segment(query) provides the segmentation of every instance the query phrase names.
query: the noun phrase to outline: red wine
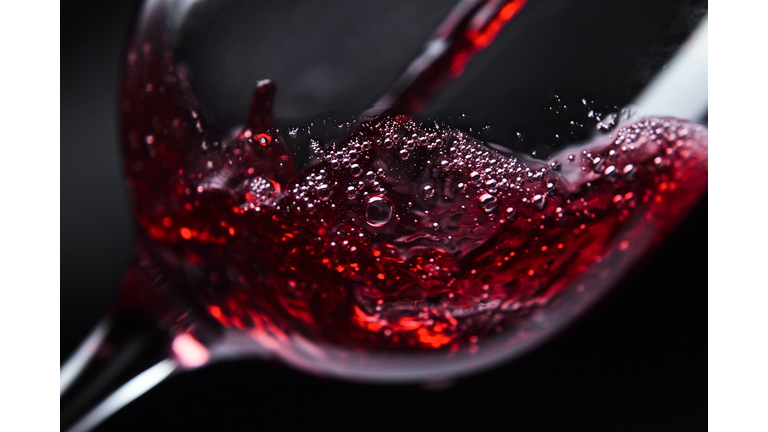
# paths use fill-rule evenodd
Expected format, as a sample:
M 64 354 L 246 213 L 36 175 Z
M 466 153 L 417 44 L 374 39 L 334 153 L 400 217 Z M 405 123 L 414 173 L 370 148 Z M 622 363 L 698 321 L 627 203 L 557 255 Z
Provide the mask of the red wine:
M 545 162 L 492 147 L 464 133 L 439 124 L 419 124 L 408 115 L 439 89 L 426 84 L 446 81 L 444 72 L 482 46 L 456 36 L 443 61 L 410 81 L 379 106 L 380 115 L 364 119 L 342 141 L 312 144 L 312 162 L 297 168 L 270 114 L 276 85 L 266 80 L 256 85 L 247 123 L 229 135 L 214 132 L 203 105 L 193 93 L 186 68 L 176 62 L 162 42 L 140 44 L 129 49 L 122 92 L 125 169 L 139 231 L 135 264 L 128 270 L 123 287 L 124 302 L 154 313 L 170 326 L 194 310 L 225 328 L 238 330 L 275 350 L 295 336 L 314 344 L 366 352 L 477 351 L 479 342 L 496 333 L 512 332 L 567 294 L 610 283 L 677 223 L 705 192 L 707 184 L 707 128 L 674 118 L 647 118 L 623 127 L 583 148 L 571 149 Z M 515 13 L 507 8 L 506 20 Z

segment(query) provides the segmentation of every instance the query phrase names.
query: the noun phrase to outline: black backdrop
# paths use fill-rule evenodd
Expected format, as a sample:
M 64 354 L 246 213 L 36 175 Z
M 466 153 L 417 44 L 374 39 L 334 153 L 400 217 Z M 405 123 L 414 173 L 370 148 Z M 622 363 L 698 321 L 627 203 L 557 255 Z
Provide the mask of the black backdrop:
M 100 431 L 171 430 L 286 429 L 328 426 L 344 429 L 448 429 L 497 427 L 512 430 L 704 430 L 707 416 L 707 293 L 707 203 L 706 198 L 657 252 L 582 320 L 546 345 L 517 360 L 457 381 L 447 389 L 431 390 L 416 386 L 379 386 L 340 382 L 306 375 L 279 365 L 245 361 L 217 365 L 170 379 L 131 404 L 101 426 Z M 132 228 L 119 166 L 116 99 L 120 50 L 135 3 L 70 0 L 61 4 L 61 165 L 62 169 L 61 348 L 63 362 L 115 299 L 118 280 L 128 257 Z

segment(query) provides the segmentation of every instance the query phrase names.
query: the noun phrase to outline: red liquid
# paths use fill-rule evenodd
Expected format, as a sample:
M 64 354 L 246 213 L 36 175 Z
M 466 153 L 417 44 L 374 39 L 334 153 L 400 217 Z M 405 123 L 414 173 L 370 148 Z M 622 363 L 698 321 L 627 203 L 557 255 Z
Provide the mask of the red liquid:
M 516 328 L 535 312 L 555 302 L 560 294 L 613 280 L 654 243 L 663 237 L 701 197 L 707 187 L 707 129 L 678 119 L 645 119 L 584 150 L 561 154 L 546 162 L 494 150 L 461 132 L 442 127 L 419 125 L 402 115 L 435 90 L 420 84 L 401 92 L 386 114 L 358 126 L 343 142 L 315 146 L 313 162 L 298 171 L 275 129 L 270 108 L 274 87 L 265 81 L 256 88 L 248 124 L 230 139 L 213 136 L 183 70 L 160 45 L 148 43 L 129 50 L 123 89 L 123 124 L 127 180 L 140 230 L 136 263 L 125 276 L 124 301 L 155 312 L 169 327 L 184 320 L 190 309 L 209 316 L 223 327 L 239 329 L 262 342 L 266 334 L 279 343 L 295 334 L 318 345 L 381 352 L 427 350 L 455 351 L 466 345 L 472 353 L 487 335 Z

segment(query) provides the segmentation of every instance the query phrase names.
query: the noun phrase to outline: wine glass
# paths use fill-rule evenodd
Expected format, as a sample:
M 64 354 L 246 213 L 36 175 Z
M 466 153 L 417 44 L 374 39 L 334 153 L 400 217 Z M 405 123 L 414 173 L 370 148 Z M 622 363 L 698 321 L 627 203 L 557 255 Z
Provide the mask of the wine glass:
M 175 3 L 147 3 L 139 20 L 136 39 L 153 41 L 149 46 L 136 43 L 134 40 L 134 51 L 128 50 L 127 68 L 130 68 L 133 55 L 135 61 L 141 62 L 141 51 L 145 55 L 144 62 L 158 61 L 161 66 L 155 65 L 157 68 L 184 63 L 188 69 L 180 68 L 174 72 L 181 88 L 188 85 L 196 91 L 177 94 L 182 99 L 199 97 L 206 102 L 204 106 L 200 101 L 184 102 L 207 107 L 199 111 L 188 109 L 191 105 L 183 105 L 195 121 L 199 116 L 199 123 L 186 119 L 193 124 L 199 133 L 212 137 L 209 143 L 206 138 L 197 143 L 200 147 L 196 151 L 208 151 L 217 147 L 238 146 L 238 139 L 243 144 L 251 145 L 247 139 L 277 153 L 282 147 L 272 147 L 273 141 L 285 140 L 291 157 L 285 159 L 276 159 L 277 164 L 275 178 L 265 178 L 264 176 L 248 179 L 247 186 L 255 197 L 247 205 L 254 205 L 244 211 L 254 211 L 256 207 L 272 205 L 266 201 L 274 198 L 275 193 L 280 193 L 274 189 L 284 187 L 286 181 L 279 181 L 281 175 L 287 178 L 294 174 L 294 168 L 279 164 L 293 162 L 298 167 L 316 164 L 319 153 L 334 170 L 343 168 L 350 171 L 349 175 L 356 178 L 352 162 L 345 165 L 341 160 L 339 167 L 333 168 L 333 155 L 328 156 L 327 146 L 344 143 L 345 136 L 349 136 L 366 127 L 384 135 L 387 131 L 396 134 L 406 128 L 419 136 L 418 139 L 434 132 L 434 129 L 425 132 L 424 127 L 415 122 L 439 122 L 443 129 L 459 129 L 496 144 L 493 148 L 500 151 L 499 156 L 512 149 L 518 153 L 514 157 L 524 162 L 523 166 L 548 165 L 554 170 L 567 168 L 568 153 L 558 153 L 566 145 L 580 138 L 582 141 L 590 137 L 590 130 L 594 130 L 596 126 L 608 130 L 611 133 L 619 133 L 613 123 L 619 123 L 613 113 L 600 109 L 591 98 L 582 101 L 576 100 L 583 105 L 583 118 L 579 120 L 596 119 L 591 129 L 554 126 L 563 121 L 561 118 L 548 118 L 539 122 L 549 122 L 549 127 L 543 128 L 544 132 L 535 130 L 512 134 L 496 125 L 505 125 L 505 120 L 493 116 L 507 116 L 521 107 L 497 108 L 485 108 L 493 105 L 494 101 L 487 101 L 488 91 L 467 91 L 467 87 L 480 81 L 476 76 L 471 79 L 473 73 L 482 75 L 487 69 L 470 69 L 474 63 L 466 64 L 467 71 L 454 82 L 454 87 L 446 87 L 444 92 L 438 92 L 436 89 L 426 89 L 430 91 L 421 91 L 425 85 L 416 86 L 416 96 L 398 99 L 402 94 L 408 95 L 411 88 L 408 77 L 430 76 L 428 82 L 450 81 L 457 72 L 449 70 L 453 75 L 445 76 L 424 74 L 424 70 L 430 71 L 422 67 L 407 68 L 400 80 L 394 83 L 387 92 L 386 86 L 389 82 L 379 82 L 384 87 L 370 91 L 381 91 L 385 96 L 367 112 L 363 116 L 391 115 L 396 123 L 372 127 L 364 122 L 359 122 L 360 109 L 355 110 L 355 100 L 347 105 L 338 102 L 342 98 L 334 99 L 339 93 L 333 93 L 333 106 L 323 106 L 322 103 L 327 103 L 322 92 L 331 92 L 334 84 L 354 83 L 354 77 L 366 76 L 366 73 L 352 73 L 351 77 L 340 78 L 319 66 L 329 66 L 321 63 L 318 67 L 307 68 L 311 73 L 319 73 L 322 78 L 292 77 L 287 71 L 281 71 L 278 66 L 274 80 L 278 84 L 278 96 L 275 97 L 275 110 L 280 106 L 281 82 L 287 84 L 288 94 L 285 103 L 291 108 L 290 102 L 293 102 L 292 108 L 282 114 L 283 120 L 276 110 L 274 128 L 266 111 L 271 102 L 267 94 L 272 92 L 272 84 L 261 82 L 256 87 L 254 102 L 248 116 L 234 107 L 246 107 L 244 112 L 248 112 L 249 101 L 241 99 L 244 94 L 250 97 L 254 93 L 250 86 L 247 92 L 243 92 L 241 83 L 237 83 L 237 74 L 233 75 L 233 79 L 222 80 L 216 72 L 204 69 L 212 65 L 219 67 L 223 63 L 219 61 L 210 61 L 210 57 L 219 54 L 221 46 L 233 47 L 233 43 L 211 42 L 212 36 L 202 37 L 197 33 L 201 29 L 210 30 L 210 24 L 198 24 L 206 19 L 221 19 L 216 13 L 218 5 L 213 7 L 213 11 L 205 9 L 211 7 L 208 3 L 199 3 L 185 8 L 178 7 Z M 609 276 L 600 276 L 599 283 L 577 283 L 578 281 L 570 279 L 567 286 L 556 292 L 559 297 L 531 298 L 547 306 L 531 314 L 515 316 L 507 321 L 499 321 L 492 326 L 484 320 L 474 334 L 459 334 L 458 338 L 465 337 L 467 340 L 449 346 L 441 341 L 449 337 L 435 328 L 441 324 L 433 317 L 416 324 L 402 320 L 397 328 L 389 335 L 384 334 L 387 328 L 374 329 L 381 321 L 376 315 L 378 305 L 371 305 L 370 300 L 377 300 L 376 295 L 362 292 L 358 294 L 364 298 L 354 298 L 359 303 L 355 313 L 360 326 L 378 335 L 378 330 L 387 337 L 398 336 L 398 332 L 418 337 L 413 350 L 422 354 L 410 355 L 407 346 L 405 348 L 396 342 L 382 342 L 382 339 L 375 340 L 370 346 L 362 345 L 364 347 L 363 355 L 349 349 L 350 343 L 336 340 L 331 344 L 318 344 L 318 341 L 307 337 L 308 332 L 289 327 L 286 333 L 286 327 L 267 321 L 276 317 L 262 310 L 246 311 L 246 316 L 232 313 L 237 309 L 243 307 L 250 299 L 245 300 L 246 303 L 236 303 L 233 306 L 228 303 L 233 297 L 227 297 L 230 287 L 225 289 L 223 304 L 221 299 L 204 298 L 223 294 L 211 289 L 187 288 L 195 286 L 195 275 L 183 274 L 183 276 L 166 269 L 167 273 L 159 275 L 168 279 L 163 281 L 163 286 L 157 285 L 157 281 L 143 282 L 147 272 L 139 270 L 128 273 L 128 288 L 124 288 L 121 303 L 123 311 L 113 318 L 118 324 L 111 331 L 105 326 L 97 328 L 80 353 L 87 353 L 89 344 L 96 345 L 95 342 L 106 337 L 124 351 L 118 350 L 117 358 L 121 352 L 129 353 L 126 356 L 137 351 L 128 343 L 136 339 L 138 334 L 146 338 L 142 343 L 143 355 L 139 359 L 142 361 L 131 366 L 135 369 L 127 371 L 121 379 L 125 380 L 151 364 L 155 364 L 124 386 L 106 400 L 119 402 L 112 405 L 111 409 L 136 396 L 136 391 L 125 396 L 125 392 L 121 390 L 134 389 L 143 381 L 144 389 L 176 370 L 178 363 L 190 369 L 208 363 L 211 359 L 220 359 L 228 356 L 265 355 L 271 352 L 293 365 L 314 372 L 338 376 L 349 379 L 397 381 L 436 379 L 467 373 L 511 357 L 530 348 L 531 344 L 538 342 L 574 317 L 573 310 L 580 310 L 591 302 L 584 299 L 591 297 L 594 298 L 614 282 L 620 272 L 643 253 L 647 246 L 633 244 L 631 250 L 636 251 L 622 262 L 610 261 L 611 264 L 620 270 Z M 156 265 L 157 255 L 173 254 L 173 251 L 154 250 L 157 247 L 152 241 L 164 243 L 162 229 L 157 224 L 171 228 L 186 241 L 196 240 L 202 243 L 216 243 L 222 240 L 203 230 L 175 226 L 173 219 L 166 226 L 166 216 L 138 221 L 143 227 L 138 230 L 155 237 L 151 240 L 141 239 L 137 242 L 136 267 L 148 266 L 160 269 L 170 264 Z M 451 12 L 433 14 L 439 18 L 434 25 L 425 25 L 420 28 L 424 33 L 422 41 L 432 33 L 432 29 L 447 15 L 450 18 L 442 22 L 448 22 L 434 34 L 440 35 L 446 28 L 451 29 L 448 24 L 457 25 L 450 17 L 485 17 L 484 28 L 493 28 L 494 22 L 501 28 L 500 21 L 494 21 L 494 17 L 504 16 L 505 9 L 510 19 L 517 13 L 518 3 L 510 3 L 505 5 L 491 4 L 488 6 L 465 1 Z M 370 196 L 366 206 L 358 215 L 366 218 L 363 222 L 374 228 L 386 226 L 392 216 L 392 208 L 402 204 L 398 200 L 393 203 L 390 195 Z M 519 213 L 526 214 L 524 209 L 506 205 L 507 202 L 490 193 L 475 192 L 472 198 L 480 203 L 480 210 L 489 215 L 497 210 L 513 210 L 504 216 L 507 221 L 521 218 Z M 122 111 L 129 112 L 137 109 L 135 106 L 140 91 L 152 94 L 152 92 L 162 93 L 162 88 L 152 78 L 139 83 L 143 86 L 138 90 L 136 80 L 126 79 L 124 98 L 121 105 Z M 143 134 L 132 137 L 130 127 L 125 130 L 126 136 L 124 137 L 129 150 L 136 140 L 144 141 L 134 149 L 146 153 L 150 159 L 163 155 L 151 153 L 164 151 L 160 141 L 164 138 Z M 439 60 L 439 44 L 430 42 L 421 54 L 416 52 L 416 60 L 410 66 L 429 65 L 436 58 Z M 227 37 L 246 42 L 245 45 L 252 44 L 248 34 L 236 33 L 241 30 L 253 30 L 241 25 L 225 25 L 225 30 L 235 29 L 235 35 L 225 32 L 218 36 L 226 39 Z M 533 194 L 531 204 L 535 211 L 540 206 L 546 208 L 541 201 L 554 198 L 547 193 Z M 418 184 L 421 199 L 432 199 L 435 187 L 429 184 Z M 414 163 L 406 161 L 413 155 L 402 153 L 403 150 L 416 151 L 419 149 L 405 147 L 395 147 L 404 167 Z M 488 291 L 488 297 L 494 299 L 495 286 L 491 283 L 479 285 L 480 291 L 476 295 L 481 298 Z M 129 185 L 134 188 L 134 197 L 138 203 L 148 195 L 156 194 L 152 189 L 140 190 L 137 194 L 136 185 Z M 466 171 L 466 183 L 458 182 L 456 185 L 463 184 L 471 190 L 475 185 L 474 171 Z M 563 130 L 562 135 L 555 133 L 554 141 L 539 140 L 536 134 Z M 314 161 L 309 158 L 310 138 L 317 138 L 318 146 Z M 554 111 L 566 111 L 570 102 L 563 102 L 561 97 L 555 99 Z M 476 152 L 480 146 L 473 142 L 461 142 L 466 148 L 460 149 L 461 155 L 471 155 L 472 153 L 466 153 L 468 147 Z M 234 5 L 233 9 L 226 9 L 222 16 L 250 16 L 248 13 L 237 13 L 237 8 L 244 5 Z M 428 100 L 429 93 L 436 93 L 436 98 L 431 101 L 432 110 L 413 105 Z M 360 100 L 369 96 L 354 93 L 360 86 L 339 91 L 348 97 L 360 96 Z M 337 256 L 331 266 L 342 266 L 341 257 L 358 257 L 349 246 L 348 255 Z M 127 160 L 129 173 L 137 170 L 136 162 L 144 162 L 128 155 Z M 321 187 L 323 184 L 318 184 L 314 192 L 324 202 L 322 195 L 331 187 L 326 184 L 326 188 Z M 238 63 L 232 66 L 235 71 L 247 70 L 255 65 Z M 650 93 L 645 91 L 639 99 L 639 111 L 651 105 L 642 99 Z M 231 231 L 239 232 L 240 227 L 223 226 L 225 235 L 235 236 Z M 414 319 L 412 316 L 402 315 L 402 310 L 391 311 L 391 317 Z M 479 63 L 483 58 L 482 53 L 475 53 L 481 49 L 458 51 L 460 53 L 476 54 Z M 241 276 L 250 283 L 256 280 L 245 275 L 226 276 L 239 282 Z M 66 384 L 69 371 L 75 369 L 64 367 L 62 373 L 63 384 Z M 440 302 L 445 300 L 431 298 L 426 300 L 435 304 L 435 310 L 443 306 Z M 239 325 L 234 321 L 249 316 L 252 322 Z M 385 280 L 388 276 L 385 269 L 376 274 L 377 279 Z M 278 138 L 278 133 L 271 133 L 272 128 L 282 129 L 287 135 Z M 673 124 L 680 129 L 696 126 L 688 123 Z M 526 158 L 520 152 L 536 152 L 535 158 Z M 289 279 L 282 280 L 281 285 L 291 288 L 291 282 L 296 282 Z M 123 114 L 128 123 L 136 119 L 133 114 Z M 615 242 L 615 248 L 627 250 L 627 246 L 622 247 L 623 240 Z M 589 161 L 595 168 L 601 163 L 595 160 L 598 157 L 591 157 Z M 440 137 L 458 139 L 454 131 Z M 168 53 L 180 58 L 178 64 L 175 56 L 166 64 L 161 63 L 168 60 Z M 340 191 L 332 190 L 330 198 L 337 199 Z M 486 188 L 489 180 L 497 180 L 483 177 L 480 180 Z M 368 65 L 373 71 L 381 71 L 380 65 Z M 253 127 L 244 129 L 239 123 L 248 122 Z M 604 99 L 630 102 L 614 96 L 614 99 L 605 96 Z M 695 117 L 701 113 L 682 114 L 683 117 Z M 179 108 L 159 105 L 158 110 Z M 142 209 L 137 210 L 140 218 L 147 215 Z M 102 416 L 110 410 L 106 408 L 96 413 Z M 247 85 L 252 86 L 253 78 L 246 77 Z M 161 360 L 171 352 L 173 360 Z M 166 158 L 163 163 L 170 163 L 178 158 Z M 477 304 L 493 309 L 480 299 Z M 605 268 L 595 267 L 590 271 L 605 271 Z M 194 272 L 196 269 L 184 268 L 185 273 Z M 298 314 L 302 311 L 282 305 Z M 502 330 L 495 337 L 491 330 L 495 332 L 498 327 Z M 152 113 L 148 120 L 151 122 L 158 113 Z M 353 271 L 358 272 L 349 260 L 345 265 L 353 267 Z M 413 69 L 422 75 L 407 74 Z M 399 104 L 390 102 L 406 100 L 408 103 Z M 263 20 L 274 23 L 274 16 Z M 93 415 L 85 419 L 98 419 L 99 416 Z M 210 182 L 206 186 L 198 185 L 204 189 L 214 184 Z M 370 105 L 370 100 L 364 103 L 363 109 Z M 221 161 L 201 161 L 205 163 L 212 162 L 215 165 Z M 206 267 L 198 262 L 191 266 Z M 152 227 L 162 231 L 153 234 Z M 302 90 L 301 83 L 310 81 Z M 374 176 L 387 177 L 374 171 Z M 454 316 L 461 308 L 452 309 Z M 496 45 L 492 44 L 488 47 L 488 53 Z M 422 160 L 434 162 L 424 155 Z M 401 68 L 394 61 L 394 70 Z M 172 260 L 168 255 L 159 259 Z M 651 89 L 653 86 L 641 86 L 643 89 Z M 622 92 L 632 93 L 622 86 Z M 510 305 L 516 311 L 522 307 Z M 595 139 L 605 141 L 604 135 Z M 483 226 L 491 225 L 497 222 L 491 221 Z M 267 334 L 253 334 L 263 330 Z M 147 299 L 152 299 L 151 305 L 147 305 Z M 440 42 L 439 36 L 431 40 Z M 620 167 L 622 171 L 631 163 Z M 306 59 L 305 55 L 298 56 L 302 60 Z M 401 307 L 399 304 L 384 306 Z M 632 175 L 631 168 L 625 174 Z M 384 278 L 378 278 L 378 274 L 384 274 Z M 526 121 L 526 123 L 535 124 L 535 121 Z M 434 348 L 434 353 L 425 348 Z M 683 207 L 692 205 L 688 201 Z M 604 250 L 596 255 L 603 256 Z M 157 106 L 154 99 L 151 106 Z M 205 252 L 198 254 L 205 258 Z M 109 406 L 103 402 L 100 407 Z M 350 14 L 356 19 L 357 13 Z M 415 152 L 411 161 L 416 160 Z M 360 143 L 364 151 L 365 143 Z M 559 243 L 547 247 L 557 247 Z M 539 269 L 531 269 L 536 274 Z M 223 305 L 230 310 L 222 310 Z M 352 57 L 361 59 L 362 55 Z M 221 173 L 220 169 L 211 171 Z M 169 86 L 166 91 L 174 90 Z M 308 131 L 306 124 L 311 123 Z M 524 7 L 532 9 L 530 4 Z M 418 16 L 424 16 L 420 10 Z M 337 271 L 343 273 L 349 269 Z M 275 300 L 284 303 L 284 299 Z M 250 129 L 251 136 L 246 136 Z M 164 11 L 157 15 L 159 9 Z M 354 191 L 362 194 L 365 191 Z M 621 194 L 624 200 L 626 193 Z M 185 23 L 193 23 L 185 27 Z M 241 58 L 235 54 L 233 58 Z M 529 106 L 527 102 L 520 104 Z M 436 164 L 443 160 L 435 160 Z M 460 243 L 457 248 L 464 247 Z M 478 102 L 484 106 L 478 107 Z M 526 171 L 536 176 L 532 171 Z M 682 215 L 684 209 L 678 212 Z M 515 252 L 513 249 L 505 252 Z M 253 287 L 252 283 L 245 285 Z M 399 116 L 413 116 L 413 118 Z M 230 134 L 228 143 L 227 134 Z M 539 245 L 542 248 L 548 245 Z M 502 298 L 499 294 L 496 299 Z M 177 119 L 167 118 L 172 121 Z M 434 137 L 428 139 L 434 141 Z

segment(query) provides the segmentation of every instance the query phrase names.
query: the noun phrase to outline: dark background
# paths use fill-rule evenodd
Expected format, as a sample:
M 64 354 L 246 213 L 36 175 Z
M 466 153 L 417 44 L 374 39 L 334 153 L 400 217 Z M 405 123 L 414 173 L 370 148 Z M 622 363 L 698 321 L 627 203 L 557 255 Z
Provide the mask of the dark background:
M 281 429 L 333 426 L 342 429 L 502 428 L 512 430 L 704 430 L 707 416 L 707 331 L 706 327 L 707 285 L 707 204 L 706 199 L 648 261 L 638 268 L 629 279 L 575 325 L 549 343 L 523 357 L 496 368 L 457 381 L 452 387 L 433 391 L 416 386 L 378 386 L 346 383 L 308 376 L 280 365 L 257 362 L 237 362 L 217 365 L 169 379 L 108 420 L 99 431 L 172 430 Z M 68 0 L 61 4 L 61 147 L 62 189 L 61 223 L 62 241 L 61 276 L 61 360 L 66 358 L 113 302 L 122 269 L 127 261 L 132 229 L 126 195 L 122 187 L 117 137 L 117 93 L 120 52 L 135 2 L 101 2 L 90 0 Z M 610 52 L 603 59 L 611 63 Z

